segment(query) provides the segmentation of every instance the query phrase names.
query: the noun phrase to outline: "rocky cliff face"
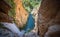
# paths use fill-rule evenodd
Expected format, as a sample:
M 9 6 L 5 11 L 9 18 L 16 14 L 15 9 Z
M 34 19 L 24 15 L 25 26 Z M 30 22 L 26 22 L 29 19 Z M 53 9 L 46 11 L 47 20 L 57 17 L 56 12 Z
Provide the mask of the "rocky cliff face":
M 51 25 L 55 25 L 59 24 L 60 26 L 60 15 L 59 17 L 60 11 L 60 1 L 58 0 L 42 0 L 41 6 L 39 10 L 38 17 L 38 22 L 39 26 L 38 24 L 39 30 L 39 35 L 40 33 L 41 37 L 44 37 L 44 35 L 47 31 L 49 26 L 50 28 Z
M 0 11 L 0 22 L 8 22 L 12 23 L 13 19 L 6 14 L 4 14 L 4 13 Z
M 25 25 L 29 14 L 28 13 L 24 8 L 22 4 L 22 0 L 14 0 L 16 6 L 15 9 L 16 14 L 15 17 L 16 22 L 18 27 L 23 27 Z

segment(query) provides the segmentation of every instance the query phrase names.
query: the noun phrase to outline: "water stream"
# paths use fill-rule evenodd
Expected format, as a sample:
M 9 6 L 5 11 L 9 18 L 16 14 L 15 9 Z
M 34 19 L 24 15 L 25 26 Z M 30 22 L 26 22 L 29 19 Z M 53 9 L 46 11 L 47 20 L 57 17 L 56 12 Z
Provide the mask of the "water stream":
M 1 22 L 5 27 L 9 29 L 14 33 L 16 33 L 21 37 L 26 33 L 24 32 L 28 32 L 28 31 L 33 29 L 35 25 L 34 23 L 35 23 L 34 19 L 33 18 L 31 13 L 28 18 L 28 20 L 25 28 L 21 30 L 23 31 L 20 31 L 18 27 L 17 27 L 15 23 L 13 23 Z M 34 34 L 29 33 L 29 36 L 31 34 L 32 35 Z M 28 35 L 27 34 L 27 36 L 28 36 Z

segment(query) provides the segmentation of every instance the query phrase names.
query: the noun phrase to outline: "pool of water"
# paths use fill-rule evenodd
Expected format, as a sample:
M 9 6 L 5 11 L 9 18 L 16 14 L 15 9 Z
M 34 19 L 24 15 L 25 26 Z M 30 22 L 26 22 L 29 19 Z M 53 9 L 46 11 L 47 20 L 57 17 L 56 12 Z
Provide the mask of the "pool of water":
M 29 15 L 26 26 L 25 27 L 23 30 L 26 32 L 27 32 L 33 29 L 35 25 L 35 21 L 33 17 L 32 18 L 32 14 L 29 14 Z

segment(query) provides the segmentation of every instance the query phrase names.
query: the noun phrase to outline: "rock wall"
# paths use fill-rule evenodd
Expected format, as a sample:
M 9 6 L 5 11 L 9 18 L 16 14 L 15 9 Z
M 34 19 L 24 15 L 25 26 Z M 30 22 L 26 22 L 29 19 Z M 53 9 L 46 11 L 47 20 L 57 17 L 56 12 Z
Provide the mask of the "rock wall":
M 38 26 L 37 22 L 38 16 L 38 12 L 40 5 L 39 3 L 38 7 L 34 8 L 31 12 L 31 14 L 32 14 L 35 21 L 35 26 L 33 30 L 31 31 L 33 32 L 38 33 L 38 28 L 37 24 Z
M 8 14 L 8 12 L 11 8 L 11 6 L 4 0 L 0 0 L 0 22 L 8 22 L 12 23 L 13 20 L 12 17 L 11 18 Z
M 59 24 L 60 26 L 60 15 L 59 17 L 60 13 L 60 0 L 42 0 L 41 6 L 39 10 L 38 17 L 38 24 L 39 34 L 41 37 L 45 37 L 44 36 L 48 29 L 49 26 L 50 28 L 50 26 Z
M 16 14 L 15 17 L 16 22 L 18 27 L 23 27 L 25 25 L 29 14 L 28 13 L 24 8 L 22 2 L 22 0 L 14 0 L 16 6 L 15 9 Z
M 6 14 L 8 15 L 8 11 L 12 8 L 11 7 L 5 0 L 0 0 L 0 11 L 1 11 Z
M 0 22 L 7 22 L 12 23 L 13 20 L 11 16 L 10 18 L 7 14 L 4 14 L 4 13 L 0 11 Z

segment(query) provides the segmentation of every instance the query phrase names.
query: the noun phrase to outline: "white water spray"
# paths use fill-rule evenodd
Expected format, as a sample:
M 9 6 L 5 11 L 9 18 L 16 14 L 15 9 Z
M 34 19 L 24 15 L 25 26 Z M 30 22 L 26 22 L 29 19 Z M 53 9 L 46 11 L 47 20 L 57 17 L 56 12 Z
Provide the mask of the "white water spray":
M 20 31 L 18 28 L 15 23 L 10 23 L 2 22 L 3 25 L 9 29 L 14 33 L 16 33 L 21 36 L 23 36 L 24 32 L 25 31 Z

